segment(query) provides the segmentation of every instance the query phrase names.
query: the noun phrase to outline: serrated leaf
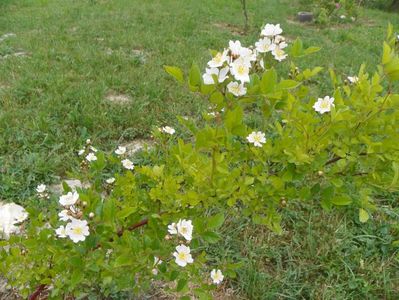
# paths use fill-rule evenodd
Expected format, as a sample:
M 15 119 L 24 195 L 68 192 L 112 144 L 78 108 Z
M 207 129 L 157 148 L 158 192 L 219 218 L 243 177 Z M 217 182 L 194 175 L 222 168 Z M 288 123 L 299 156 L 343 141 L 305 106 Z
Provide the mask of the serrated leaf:
M 349 205 L 352 203 L 352 199 L 348 196 L 346 195 L 342 195 L 344 196 L 338 196 L 333 198 L 331 201 L 334 205 L 340 206 L 344 206 Z
M 270 70 L 265 71 L 263 75 L 260 83 L 260 87 L 263 94 L 268 94 L 272 93 L 275 89 L 277 82 L 277 74 L 274 68 L 268 69 Z
M 119 219 L 123 219 L 129 216 L 137 210 L 137 208 L 135 207 L 127 207 L 117 213 L 117 218 Z
M 170 75 L 175 78 L 178 82 L 183 83 L 184 81 L 184 76 L 182 70 L 180 68 L 173 66 L 164 66 L 165 71 Z
M 218 213 L 220 214 L 217 214 L 208 218 L 207 223 L 207 227 L 210 229 L 216 229 L 223 225 L 225 218 L 223 213 Z
M 209 231 L 207 231 L 203 233 L 201 237 L 207 242 L 213 244 L 211 243 L 215 243 L 219 241 L 220 237 L 217 233 Z
M 194 63 L 193 63 L 190 69 L 189 76 L 189 82 L 190 86 L 196 87 L 201 85 L 201 73 L 199 67 Z
M 183 278 L 185 279 L 180 279 L 178 282 L 176 289 L 177 293 L 178 292 L 182 291 L 186 286 L 187 284 L 187 279 Z

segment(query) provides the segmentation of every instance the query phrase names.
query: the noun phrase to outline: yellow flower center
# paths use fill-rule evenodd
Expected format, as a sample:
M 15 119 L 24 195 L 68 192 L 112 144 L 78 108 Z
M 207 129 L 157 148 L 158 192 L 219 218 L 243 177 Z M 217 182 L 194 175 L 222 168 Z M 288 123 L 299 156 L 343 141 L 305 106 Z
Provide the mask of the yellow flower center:
M 246 74 L 246 70 L 245 66 L 241 65 L 239 67 L 238 65 L 237 72 L 238 74 L 242 75 Z
M 240 90 L 239 86 L 238 85 L 236 86 L 231 87 L 232 92 L 235 92 L 233 93 L 239 94 Z
M 276 49 L 275 52 L 278 57 L 280 57 L 284 55 L 284 52 L 280 49 Z
M 181 251 L 178 255 L 178 258 L 181 260 L 186 261 L 187 260 L 187 256 L 186 253 L 182 252 Z
M 331 106 L 330 105 L 328 101 L 322 101 L 320 105 L 321 108 L 323 109 L 327 109 Z
M 187 233 L 187 228 L 186 227 L 182 227 L 181 230 L 182 235 L 183 234 Z
M 75 227 L 73 230 L 74 234 L 78 235 L 82 235 L 83 231 L 84 230 L 80 227 Z
M 222 55 L 219 51 L 219 54 L 218 52 L 214 58 L 214 61 L 218 63 L 220 63 L 222 60 Z
M 261 139 L 259 135 L 255 135 L 253 138 L 255 142 L 260 142 Z

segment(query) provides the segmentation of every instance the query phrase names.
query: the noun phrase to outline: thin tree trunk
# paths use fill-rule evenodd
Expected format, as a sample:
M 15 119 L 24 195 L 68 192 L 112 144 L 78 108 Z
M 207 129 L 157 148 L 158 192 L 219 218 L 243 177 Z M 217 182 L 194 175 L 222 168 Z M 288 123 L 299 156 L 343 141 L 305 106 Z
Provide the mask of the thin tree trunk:
M 244 26 L 244 30 L 246 34 L 248 31 L 248 26 L 249 28 L 248 22 L 248 18 L 247 5 L 246 0 L 241 0 L 242 6 L 244 17 L 245 22 Z

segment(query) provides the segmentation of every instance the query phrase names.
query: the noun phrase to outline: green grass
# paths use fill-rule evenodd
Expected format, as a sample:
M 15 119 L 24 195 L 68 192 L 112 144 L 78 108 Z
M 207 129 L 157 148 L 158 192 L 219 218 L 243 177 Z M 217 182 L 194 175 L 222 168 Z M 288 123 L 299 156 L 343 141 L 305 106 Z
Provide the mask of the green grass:
M 32 194 L 37 184 L 55 182 L 69 170 L 77 168 L 78 164 L 74 154 L 87 138 L 92 138 L 96 147 L 109 151 L 119 143 L 141 137 L 148 137 L 152 127 L 167 124 L 176 124 L 175 115 L 197 116 L 207 106 L 204 101 L 179 86 L 164 73 L 162 65 L 177 65 L 187 70 L 194 60 L 203 68 L 208 58 L 208 49 L 219 49 L 225 47 L 229 39 L 240 39 L 246 45 L 254 43 L 258 36 L 260 27 L 266 22 L 281 23 L 289 39 L 301 38 L 306 46 L 321 46 L 322 51 L 301 62 L 301 66 L 321 66 L 334 69 L 343 76 L 356 74 L 361 63 L 367 63 L 367 70 L 373 70 L 380 57 L 382 43 L 388 22 L 399 28 L 399 18 L 395 14 L 373 10 L 361 10 L 358 23 L 351 24 L 336 24 L 322 28 L 312 25 L 301 25 L 293 21 L 298 8 L 292 0 L 249 0 L 250 32 L 243 36 L 236 33 L 244 26 L 239 0 L 116 0 L 112 1 L 4 0 L 0 2 L 0 35 L 11 31 L 17 35 L 0 43 L 0 56 L 24 50 L 29 57 L 10 57 L 0 61 L 0 200 L 22 202 Z M 387 220 L 378 220 L 365 226 L 356 223 L 351 212 L 320 213 L 318 204 L 305 204 L 297 207 L 294 213 L 287 213 L 284 220 L 285 232 L 284 236 L 276 236 L 265 230 L 252 227 L 243 219 L 227 226 L 225 243 L 215 250 L 221 259 L 226 258 L 244 262 L 237 280 L 230 282 L 239 295 L 247 299 L 399 299 L 397 264 L 394 250 L 389 245 L 396 233 Z M 131 96 L 132 102 L 125 106 L 113 105 L 103 100 L 109 92 Z M 327 73 L 319 77 L 320 93 L 328 93 L 330 87 Z M 360 267 L 360 260 L 364 260 L 364 268 Z
M 0 3 L 0 33 L 14 32 L 17 36 L 3 41 L 0 45 L 0 55 L 21 51 L 29 52 L 29 57 L 21 58 L 11 57 L 0 61 L 0 137 L 0 198 L 14 200 L 24 199 L 30 194 L 37 183 L 54 181 L 76 165 L 73 155 L 87 137 L 91 137 L 96 145 L 103 149 L 110 149 L 120 142 L 148 136 L 153 126 L 174 123 L 176 114 L 196 116 L 205 105 L 201 100 L 175 84 L 163 71 L 162 66 L 166 64 L 180 66 L 187 70 L 192 61 L 197 61 L 203 68 L 208 58 L 208 49 L 218 49 L 224 47 L 229 39 L 241 39 L 245 44 L 254 43 L 259 33 L 260 26 L 266 22 L 280 22 L 289 38 L 301 37 L 306 45 L 317 45 L 324 48 L 321 52 L 304 61 L 302 65 L 319 65 L 333 68 L 344 74 L 355 74 L 363 61 L 372 69 L 379 57 L 383 37 L 388 20 L 399 26 L 396 15 L 370 10 L 362 11 L 359 24 L 327 27 L 323 29 L 310 25 L 299 25 L 290 21 L 298 10 L 290 1 L 264 0 L 249 1 L 251 31 L 245 36 L 234 35 L 225 24 L 231 24 L 240 30 L 243 22 L 239 1 L 225 0 L 184 1 L 180 0 L 148 1 L 129 0 L 107 1 L 19 1 L 7 0 Z M 104 100 L 105 94 L 112 92 L 129 95 L 133 101 L 126 106 L 111 105 Z M 319 77 L 327 92 L 329 87 L 326 75 Z M 144 57 L 138 57 L 132 50 L 141 50 Z M 113 54 L 107 54 L 110 48 Z
M 283 209 L 283 235 L 277 235 L 264 228 L 257 227 L 246 221 L 238 220 L 231 221 L 223 234 L 225 238 L 209 251 L 219 257 L 220 261 L 233 261 L 242 263 L 236 279 L 228 284 L 244 299 L 399 299 L 399 266 L 395 249 L 391 245 L 392 241 L 398 238 L 397 228 L 391 223 L 398 220 L 398 209 L 392 210 L 393 217 L 389 220 L 376 217 L 373 221 L 366 224 L 360 224 L 357 220 L 355 211 L 337 210 L 330 212 L 321 211 L 317 203 L 290 203 L 287 210 Z

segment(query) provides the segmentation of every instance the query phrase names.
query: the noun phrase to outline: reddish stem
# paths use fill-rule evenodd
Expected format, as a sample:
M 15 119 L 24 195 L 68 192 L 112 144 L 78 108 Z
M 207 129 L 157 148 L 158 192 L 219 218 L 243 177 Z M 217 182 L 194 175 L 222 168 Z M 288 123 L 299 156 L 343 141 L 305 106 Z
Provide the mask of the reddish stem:
M 43 284 L 39 285 L 36 289 L 35 292 L 30 295 L 28 299 L 31 300 L 36 300 L 44 290 L 45 290 L 46 286 L 45 284 Z

